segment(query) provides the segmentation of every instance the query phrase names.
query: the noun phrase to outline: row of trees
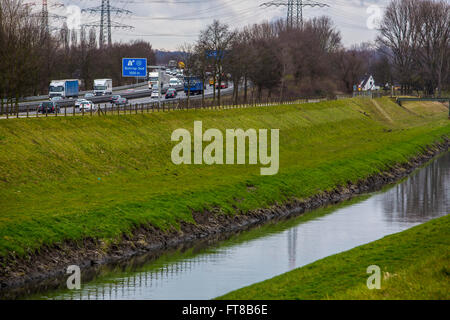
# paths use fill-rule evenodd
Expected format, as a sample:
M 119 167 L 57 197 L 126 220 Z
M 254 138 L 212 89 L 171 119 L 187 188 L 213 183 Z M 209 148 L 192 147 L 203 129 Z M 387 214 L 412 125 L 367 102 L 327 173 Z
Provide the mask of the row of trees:
M 446 1 L 424 0 L 392 0 L 381 23 L 379 36 L 376 42 L 363 44 L 346 49 L 342 44 L 340 34 L 329 17 L 320 17 L 309 20 L 300 28 L 289 28 L 283 20 L 272 23 L 265 22 L 246 27 L 241 30 L 232 30 L 228 25 L 215 21 L 201 32 L 196 43 L 183 45 L 175 54 L 186 63 L 187 73 L 200 78 L 207 83 L 212 76 L 214 83 L 233 82 L 235 87 L 234 96 L 236 100 L 241 93 L 246 100 L 250 92 L 259 97 L 263 95 L 281 97 L 291 95 L 315 96 L 345 92 L 350 93 L 365 74 L 373 74 L 378 84 L 399 84 L 405 93 L 414 89 L 424 91 L 428 94 L 440 93 L 450 86 L 450 6 Z M 76 31 L 64 27 L 57 33 L 51 33 L 43 27 L 39 17 L 33 16 L 22 0 L 0 0 L 0 97 L 13 99 L 28 95 L 46 94 L 50 79 L 73 78 L 83 79 L 86 89 L 91 89 L 94 78 L 112 78 L 115 85 L 126 84 L 121 75 L 121 58 L 128 56 L 146 57 L 151 64 L 156 62 L 154 50 L 149 42 L 137 41 L 126 44 L 116 43 L 110 47 L 98 48 L 95 29 Z M 218 90 L 214 92 L 214 99 L 221 99 L 220 85 Z
M 111 78 L 116 87 L 136 80 L 122 78 L 121 69 L 121 62 L 123 57 L 132 56 L 147 58 L 150 63 L 155 63 L 155 55 L 151 45 L 147 42 L 137 41 L 125 44 L 117 42 L 110 47 L 99 48 L 95 29 L 77 31 L 68 29 L 65 24 L 59 31 L 47 30 L 40 17 L 32 13 L 29 6 L 25 5 L 23 0 L 0 0 L 0 98 L 14 100 L 24 96 L 47 94 L 49 83 L 52 79 L 62 79 L 73 78 L 82 80 L 84 89 L 88 90 L 92 89 L 94 78 Z
M 390 61 L 394 78 L 402 85 L 402 91 L 407 92 L 413 89 L 423 88 L 426 94 L 434 95 L 436 88 L 440 96 L 444 87 L 449 84 L 450 68 L 450 5 L 447 1 L 419 0 L 393 0 L 388 6 L 380 27 L 380 35 L 377 41 Z
M 218 85 L 218 91 L 213 96 L 220 101 L 221 96 L 220 83 L 231 81 L 234 85 L 234 95 L 237 100 L 239 93 L 238 87 L 242 84 L 244 99 L 247 99 L 250 82 L 255 95 L 260 98 L 264 91 L 269 97 L 275 94 L 281 96 L 293 93 L 309 95 L 322 95 L 338 89 L 331 75 L 330 69 L 335 70 L 336 66 L 334 62 L 338 53 L 342 49 L 340 33 L 334 27 L 330 19 L 325 16 L 307 21 L 302 29 L 296 29 L 288 28 L 284 22 L 280 20 L 275 23 L 266 22 L 250 26 L 238 31 L 233 31 L 225 24 L 215 21 L 200 33 L 199 39 L 195 44 L 183 46 L 180 51 L 184 53 L 188 73 L 198 77 L 207 82 L 211 77 Z
M 226 75 L 230 75 L 235 88 L 235 98 L 239 95 L 238 85 L 242 83 L 245 99 L 249 81 L 259 98 L 264 91 L 269 96 L 276 94 L 280 96 L 292 94 L 312 96 L 344 92 L 351 93 L 365 75 L 372 74 L 377 82 L 382 87 L 386 85 L 400 85 L 403 93 L 409 93 L 413 90 L 422 91 L 429 95 L 441 94 L 443 90 L 450 87 L 450 37 L 450 5 L 444 1 L 422 0 L 393 0 L 387 8 L 379 32 L 379 36 L 375 43 L 366 43 L 347 49 L 342 46 L 340 34 L 328 17 L 315 18 L 306 22 L 302 28 L 290 28 L 281 20 L 274 23 L 263 23 L 250 26 L 238 31 L 233 31 L 226 25 L 216 21 L 201 32 L 196 44 L 182 46 L 181 50 L 189 60 L 188 67 L 190 73 L 205 80 L 212 76 L 215 83 L 221 83 Z M 220 86 L 216 97 L 220 100 Z

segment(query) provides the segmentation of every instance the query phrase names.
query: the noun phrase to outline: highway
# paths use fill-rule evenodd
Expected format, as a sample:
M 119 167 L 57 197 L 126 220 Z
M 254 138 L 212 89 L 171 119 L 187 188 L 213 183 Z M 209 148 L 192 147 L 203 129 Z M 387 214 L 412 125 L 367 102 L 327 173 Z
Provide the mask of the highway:
M 122 90 L 113 94 L 118 94 L 128 99 L 128 105 L 153 103 L 157 104 L 159 100 L 150 98 L 151 90 L 146 87 L 142 87 L 131 90 Z M 40 102 L 19 103 L 19 118 L 36 115 L 36 110 Z M 68 99 L 57 103 L 61 107 L 60 114 L 64 115 L 65 114 L 70 115 L 74 113 L 82 113 L 77 107 L 74 111 L 73 106 L 76 100 L 72 99 Z M 102 96 L 100 97 L 95 97 L 87 99 L 104 109 L 103 108 L 111 109 L 113 105 L 109 102 L 110 96 Z M 187 95 L 183 91 L 179 91 L 177 99 L 169 99 L 167 100 L 162 96 L 161 102 L 170 102 L 187 99 Z M 208 98 L 213 97 L 213 87 L 207 86 L 205 93 L 205 97 Z M 228 95 L 232 93 L 233 87 L 231 86 L 226 89 L 221 89 L 221 95 Z M 201 99 L 201 95 L 191 95 L 190 99 Z M 17 114 L 9 115 L 12 118 L 17 118 Z M 0 119 L 5 119 L 6 115 L 2 115 Z
M 140 93 L 148 92 L 148 83 L 143 83 L 142 85 L 133 89 L 124 89 L 113 91 L 113 95 L 122 95 L 123 97 L 127 97 L 127 95 L 131 95 L 131 93 L 139 94 Z M 48 101 L 48 99 L 43 100 L 39 100 L 26 102 L 19 102 L 19 110 L 25 112 L 27 107 L 31 110 L 35 109 L 40 103 L 44 101 Z M 109 96 L 103 96 L 99 97 L 88 98 L 89 100 L 95 103 L 100 103 L 100 102 L 109 100 Z M 76 99 L 65 99 L 57 104 L 63 107 L 64 106 L 69 106 L 74 104 Z M 80 94 L 79 99 L 84 98 L 84 94 L 92 91 L 90 91 Z

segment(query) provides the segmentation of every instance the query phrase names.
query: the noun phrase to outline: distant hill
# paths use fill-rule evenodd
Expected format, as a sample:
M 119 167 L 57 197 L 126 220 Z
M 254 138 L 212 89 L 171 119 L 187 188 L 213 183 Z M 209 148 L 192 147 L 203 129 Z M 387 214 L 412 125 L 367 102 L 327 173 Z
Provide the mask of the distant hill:
M 156 59 L 156 63 L 159 65 L 167 65 L 170 60 L 179 60 L 180 56 L 182 56 L 182 52 L 178 51 L 169 51 L 155 50 Z

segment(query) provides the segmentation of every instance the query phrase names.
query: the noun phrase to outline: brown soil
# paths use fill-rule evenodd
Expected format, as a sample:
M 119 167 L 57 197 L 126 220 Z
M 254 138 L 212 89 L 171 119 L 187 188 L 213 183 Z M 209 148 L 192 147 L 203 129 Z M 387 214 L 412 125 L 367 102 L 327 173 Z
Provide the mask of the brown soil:
M 295 199 L 283 205 L 278 205 L 268 208 L 255 210 L 246 214 L 238 214 L 234 216 L 220 214 L 220 208 L 207 212 L 192 212 L 196 224 L 186 223 L 181 223 L 181 229 L 164 232 L 150 225 L 138 228 L 133 232 L 133 236 L 123 235 L 120 243 L 107 246 L 102 240 L 88 239 L 78 242 L 66 242 L 43 248 L 36 253 L 27 257 L 0 258 L 0 265 L 4 266 L 0 270 L 0 297 L 7 298 L 12 296 L 8 293 L 42 282 L 55 280 L 65 276 L 67 265 L 77 265 L 86 270 L 101 265 L 117 263 L 144 254 L 157 254 L 172 248 L 210 238 L 215 238 L 221 235 L 242 231 L 263 224 L 267 221 L 295 216 L 316 208 L 337 203 L 357 195 L 381 189 L 383 186 L 397 182 L 439 154 L 448 151 L 449 141 L 446 137 L 445 142 L 436 144 L 425 149 L 422 154 L 412 159 L 408 163 L 394 166 L 389 170 L 381 174 L 374 175 L 356 183 L 349 183 L 330 192 L 323 192 L 305 200 Z

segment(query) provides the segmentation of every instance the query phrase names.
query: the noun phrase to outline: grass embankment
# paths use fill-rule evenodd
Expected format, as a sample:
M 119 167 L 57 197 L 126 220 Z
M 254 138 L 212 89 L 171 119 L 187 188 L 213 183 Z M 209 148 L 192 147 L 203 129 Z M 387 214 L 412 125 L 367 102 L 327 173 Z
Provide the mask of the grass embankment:
M 307 198 L 323 190 L 329 190 L 340 184 L 358 180 L 387 169 L 391 165 L 407 161 L 424 147 L 450 134 L 446 108 L 442 104 L 432 111 L 413 103 L 414 111 L 399 107 L 388 99 L 380 99 L 375 105 L 371 100 L 353 99 L 312 104 L 214 111 L 185 111 L 125 116 L 18 119 L 0 122 L 0 258 L 12 253 L 20 255 L 34 252 L 45 245 L 51 245 L 64 240 L 78 240 L 91 237 L 104 240 L 107 244 L 120 238 L 123 233 L 129 233 L 137 226 L 149 223 L 164 229 L 178 226 L 180 221 L 193 222 L 192 212 L 218 206 L 225 213 L 244 212 L 297 198 Z M 203 120 L 203 129 L 216 128 L 221 130 L 237 128 L 280 128 L 280 170 L 277 176 L 260 176 L 260 165 L 233 165 L 213 166 L 201 165 L 177 166 L 171 163 L 171 151 L 174 145 L 170 140 L 173 130 L 180 128 L 192 129 L 195 120 Z
M 382 239 L 346 252 L 331 256 L 274 278 L 227 294 L 218 299 L 243 300 L 278 300 L 349 299 L 353 300 L 386 299 L 450 299 L 450 253 L 448 249 L 450 245 L 450 216 L 445 216 L 400 233 L 389 236 Z M 366 283 L 371 274 L 367 274 L 367 267 L 374 265 L 380 266 L 382 275 L 381 286 L 380 290 L 369 290 Z

